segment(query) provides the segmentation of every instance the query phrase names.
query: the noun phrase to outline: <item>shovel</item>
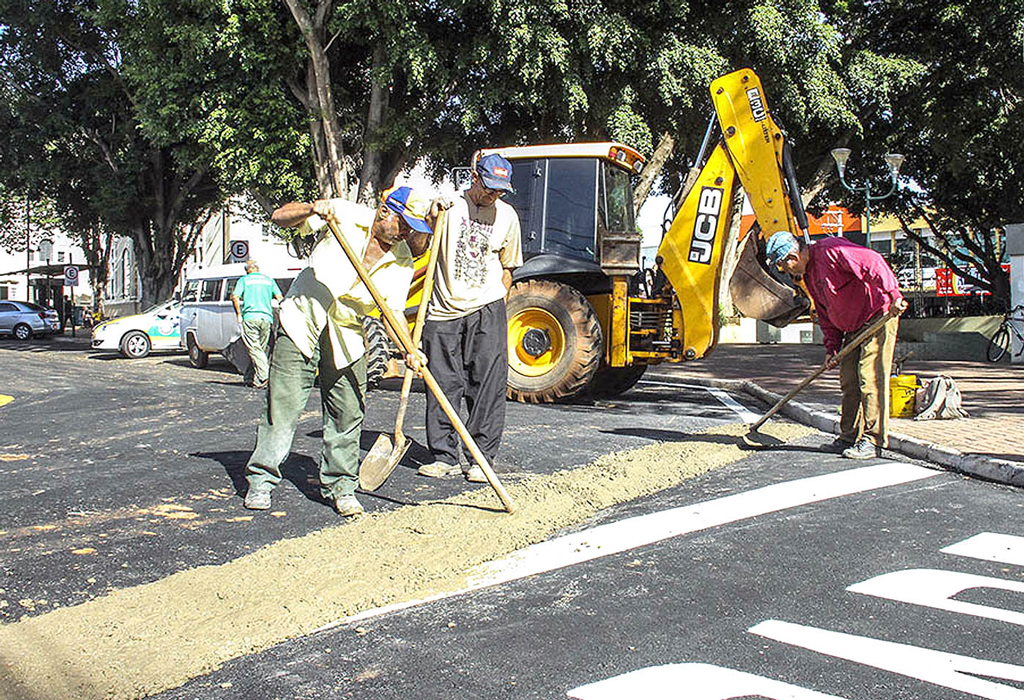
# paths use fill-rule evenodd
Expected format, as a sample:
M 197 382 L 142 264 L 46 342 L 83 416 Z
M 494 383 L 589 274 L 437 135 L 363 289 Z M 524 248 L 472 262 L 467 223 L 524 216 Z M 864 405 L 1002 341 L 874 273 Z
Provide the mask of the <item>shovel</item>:
M 891 305 L 887 313 L 881 316 L 846 344 L 834 357 L 831 363 L 826 363 L 812 373 L 786 394 L 756 422 L 749 429 L 743 440 L 748 445 L 754 447 L 766 447 L 781 444 L 776 438 L 759 433 L 759 428 L 801 391 L 822 374 L 836 365 L 846 356 L 862 345 L 882 328 L 890 319 L 900 316 L 903 310 L 895 305 Z
M 423 365 L 420 370 L 427 387 L 433 394 L 453 425 L 478 466 L 480 466 L 488 482 L 494 490 L 508 513 L 514 512 L 515 508 L 510 496 L 487 461 L 456 411 L 427 367 Z M 369 277 L 353 249 L 340 233 L 333 218 L 325 218 L 328 226 L 366 288 L 370 293 L 381 312 L 382 318 L 394 335 L 400 342 L 406 355 L 414 355 L 417 350 L 410 336 L 405 322 L 399 323 L 394 314 Z
M 394 431 L 395 435 L 394 444 L 386 434 L 379 435 L 361 464 L 359 471 L 359 480 L 361 488 L 366 491 L 374 491 L 381 487 L 407 452 L 410 444 L 403 432 L 403 424 L 413 379 L 415 373 L 406 368 Z M 419 349 L 424 323 L 426 309 L 431 296 L 441 235 L 447 213 L 441 209 L 435 222 L 435 231 L 433 235 L 412 338 L 413 345 Z

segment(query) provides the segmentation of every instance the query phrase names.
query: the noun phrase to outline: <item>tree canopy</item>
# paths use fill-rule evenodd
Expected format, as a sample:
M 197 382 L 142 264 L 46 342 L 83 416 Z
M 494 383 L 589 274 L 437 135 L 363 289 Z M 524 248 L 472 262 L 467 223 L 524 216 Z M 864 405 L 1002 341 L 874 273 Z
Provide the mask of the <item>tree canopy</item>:
M 850 173 L 885 151 L 904 151 L 912 187 L 885 203 L 892 214 L 926 212 L 988 279 L 998 279 L 997 251 L 984 242 L 992 229 L 1022 217 L 1018 174 L 1022 142 L 1020 111 L 1022 19 L 1008 0 L 907 0 L 739 0 L 725 4 L 694 0 L 455 0 L 418 3 L 356 0 L 98 0 L 0 1 L 5 16 L 2 40 L 8 110 L 0 114 L 18 141 L 2 148 L 5 184 L 49 192 L 69 222 L 80 228 L 97 225 L 132 234 L 151 283 L 167 279 L 205 212 L 232 193 L 251 192 L 267 207 L 291 199 L 331 196 L 370 200 L 402 170 L 423 161 L 435 175 L 466 162 L 476 147 L 598 139 L 621 140 L 649 154 L 662 133 L 672 134 L 678 149 L 666 166 L 670 188 L 687 169 L 711 114 L 707 86 L 716 75 L 748 65 L 762 75 L 774 113 L 796 143 L 797 169 L 811 192 L 856 209 L 859 203 L 837 187 L 828 150 L 841 144 L 859 151 Z

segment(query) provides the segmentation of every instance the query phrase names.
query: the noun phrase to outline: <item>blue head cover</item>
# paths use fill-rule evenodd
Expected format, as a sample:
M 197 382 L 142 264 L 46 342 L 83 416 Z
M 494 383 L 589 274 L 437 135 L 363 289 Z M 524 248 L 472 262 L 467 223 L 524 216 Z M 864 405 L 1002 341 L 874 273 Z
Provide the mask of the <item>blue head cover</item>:
M 773 266 L 778 266 L 780 262 L 790 255 L 797 253 L 799 249 L 799 245 L 794 235 L 787 231 L 778 231 L 769 238 L 766 245 L 766 257 L 769 263 Z

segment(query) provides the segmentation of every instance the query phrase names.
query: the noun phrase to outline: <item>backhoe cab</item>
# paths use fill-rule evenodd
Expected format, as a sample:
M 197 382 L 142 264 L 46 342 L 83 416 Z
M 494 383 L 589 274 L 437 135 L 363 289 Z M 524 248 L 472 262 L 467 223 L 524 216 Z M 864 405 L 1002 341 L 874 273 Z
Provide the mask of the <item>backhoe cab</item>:
M 525 265 L 515 271 L 508 303 L 509 397 L 526 402 L 548 402 L 580 395 L 614 396 L 631 388 L 651 364 L 699 359 L 709 352 L 717 342 L 719 289 L 729 282 L 734 301 L 743 314 L 781 326 L 808 311 L 810 302 L 799 291 L 776 280 L 764 265 L 764 241 L 777 230 L 806 231 L 807 226 L 783 131 L 772 121 L 759 79 L 750 69 L 720 77 L 710 85 L 715 114 L 688 182 L 693 184 L 676 199 L 679 203 L 658 250 L 655 270 L 640 270 L 640 235 L 635 226 L 631 177 L 643 168 L 643 157 L 631 147 L 615 143 L 588 143 L 485 149 L 473 158 L 497 151 L 512 162 L 515 194 L 505 197 L 520 216 Z M 733 213 L 734 190 L 742 185 L 759 223 L 745 239 L 732 280 L 723 279 L 724 248 Z

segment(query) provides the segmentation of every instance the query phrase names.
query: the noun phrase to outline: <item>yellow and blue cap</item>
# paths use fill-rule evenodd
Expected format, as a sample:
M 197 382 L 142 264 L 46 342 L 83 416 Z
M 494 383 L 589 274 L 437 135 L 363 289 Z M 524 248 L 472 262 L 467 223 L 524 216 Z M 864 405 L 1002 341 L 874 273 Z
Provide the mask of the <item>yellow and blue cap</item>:
M 429 233 L 433 230 L 425 220 L 430 208 L 430 202 L 408 186 L 397 186 L 387 190 L 382 194 L 381 201 L 391 210 L 401 215 L 406 222 L 413 230 L 424 233 Z

